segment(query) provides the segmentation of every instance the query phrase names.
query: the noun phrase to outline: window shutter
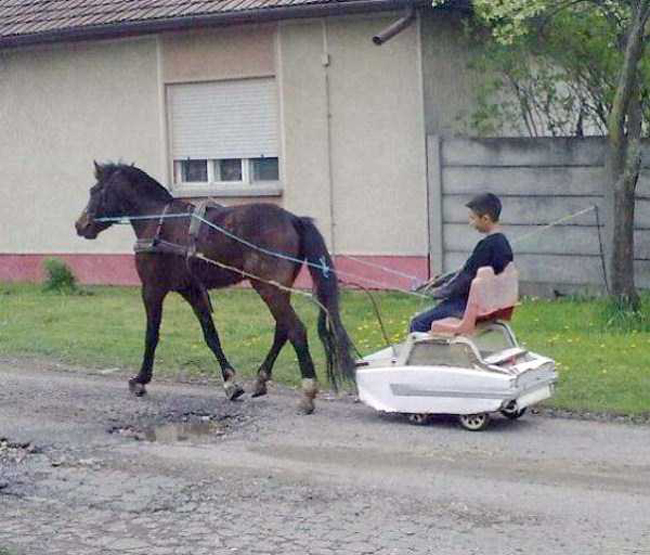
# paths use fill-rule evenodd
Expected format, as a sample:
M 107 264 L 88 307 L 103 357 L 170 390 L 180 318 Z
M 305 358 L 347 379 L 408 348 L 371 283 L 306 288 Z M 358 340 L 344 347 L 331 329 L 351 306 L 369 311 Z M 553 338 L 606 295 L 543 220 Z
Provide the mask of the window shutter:
M 169 108 L 171 112 L 172 153 L 173 159 L 206 159 L 278 157 L 277 89 L 274 78 L 257 78 L 204 83 L 176 84 L 169 86 Z

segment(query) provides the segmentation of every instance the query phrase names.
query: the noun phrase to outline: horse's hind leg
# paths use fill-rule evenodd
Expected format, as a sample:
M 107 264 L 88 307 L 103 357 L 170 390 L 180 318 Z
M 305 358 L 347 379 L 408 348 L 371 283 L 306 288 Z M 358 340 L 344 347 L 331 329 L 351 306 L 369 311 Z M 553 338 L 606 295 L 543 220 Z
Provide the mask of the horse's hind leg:
M 276 321 L 276 339 L 273 346 L 261 368 L 258 377 L 258 383 L 267 362 L 271 360 L 271 366 L 267 366 L 270 377 L 270 368 L 286 339 L 280 345 L 281 336 L 278 341 L 278 330 L 285 330 L 286 336 L 293 346 L 297 356 L 302 378 L 303 397 L 298 408 L 303 414 L 311 414 L 314 410 L 314 400 L 318 391 L 316 376 L 313 362 L 308 346 L 306 328 L 298 317 L 290 303 L 290 295 L 276 287 L 268 284 L 257 282 L 252 282 L 253 286 L 265 302 Z
M 163 313 L 162 309 L 164 299 L 168 291 L 151 285 L 143 285 L 142 290 L 142 296 L 145 307 L 147 322 L 145 341 L 145 349 L 143 359 L 139 373 L 129 380 L 129 388 L 131 392 L 138 396 L 143 396 L 146 392 L 145 385 L 151 381 L 152 375 L 155 352 L 159 339 L 159 331 Z
M 222 349 L 219 337 L 212 318 L 208 302 L 203 292 L 194 286 L 179 292 L 191 306 L 201 325 L 205 341 L 216 357 L 220 366 L 226 395 L 228 399 L 235 400 L 243 394 L 244 390 L 239 384 L 235 382 L 235 376 L 236 372 L 227 359 Z
M 257 397 L 267 394 L 266 382 L 271 379 L 273 366 L 276 360 L 278 355 L 288 339 L 288 331 L 276 321 L 276 325 L 273 343 L 265 359 L 259 368 L 251 397 Z

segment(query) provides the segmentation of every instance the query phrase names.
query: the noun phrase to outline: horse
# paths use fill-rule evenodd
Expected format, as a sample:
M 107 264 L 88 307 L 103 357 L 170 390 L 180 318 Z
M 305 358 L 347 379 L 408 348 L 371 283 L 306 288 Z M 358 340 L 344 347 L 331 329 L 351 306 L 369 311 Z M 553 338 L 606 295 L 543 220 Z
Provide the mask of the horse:
M 323 237 L 311 218 L 298 216 L 273 204 L 255 203 L 228 207 L 205 202 L 198 205 L 174 198 L 166 188 L 135 165 L 94 162 L 95 184 L 91 187 L 88 203 L 75 223 L 76 234 L 91 241 L 121 218 L 129 219 L 136 236 L 135 266 L 142 285 L 141 291 L 146 315 L 145 347 L 140 371 L 128 380 L 129 388 L 134 395 L 143 396 L 152 377 L 155 352 L 158 343 L 164 299 L 169 292 L 177 292 L 190 304 L 201 326 L 205 341 L 218 361 L 226 397 L 233 401 L 246 392 L 236 380 L 236 372 L 224 353 L 212 316 L 212 307 L 208 290 L 226 287 L 247 280 L 265 303 L 275 320 L 273 344 L 258 369 L 252 392 L 252 397 L 265 396 L 275 360 L 288 340 L 296 352 L 301 375 L 302 394 L 298 409 L 305 414 L 313 413 L 318 386 L 313 360 L 310 354 L 306 329 L 290 303 L 291 289 L 302 266 L 306 263 L 312 279 L 315 299 L 319 307 L 317 330 L 325 348 L 328 381 L 335 390 L 341 382 L 353 380 L 355 364 L 351 354 L 352 344 L 341 320 L 337 276 Z

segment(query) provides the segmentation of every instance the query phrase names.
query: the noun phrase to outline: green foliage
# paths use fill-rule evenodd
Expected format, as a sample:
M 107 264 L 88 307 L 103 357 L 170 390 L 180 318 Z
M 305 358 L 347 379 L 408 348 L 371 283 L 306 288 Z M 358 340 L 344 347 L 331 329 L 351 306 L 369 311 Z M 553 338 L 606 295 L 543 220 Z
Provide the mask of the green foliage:
M 64 294 L 69 294 L 78 292 L 77 281 L 71 269 L 61 260 L 54 258 L 49 258 L 44 261 L 44 267 L 46 274 L 45 281 L 42 288 L 46 291 Z
M 625 303 L 619 298 L 610 298 L 603 308 L 600 316 L 607 329 L 628 333 L 646 333 L 650 332 L 650 310 L 643 306 L 638 310 L 633 310 L 629 304 Z
M 480 136 L 522 133 L 532 136 L 575 136 L 607 134 L 608 120 L 618 85 L 626 34 L 630 23 L 629 3 L 623 1 L 517 0 L 474 0 L 474 15 L 469 24 L 469 36 L 474 45 L 471 65 L 477 75 L 488 76 L 477 89 L 477 107 L 464 123 L 471 132 Z M 650 58 L 642 57 L 639 70 L 644 118 L 644 131 L 647 135 L 650 119 Z M 435 0 L 433 5 L 445 3 L 440 0 Z

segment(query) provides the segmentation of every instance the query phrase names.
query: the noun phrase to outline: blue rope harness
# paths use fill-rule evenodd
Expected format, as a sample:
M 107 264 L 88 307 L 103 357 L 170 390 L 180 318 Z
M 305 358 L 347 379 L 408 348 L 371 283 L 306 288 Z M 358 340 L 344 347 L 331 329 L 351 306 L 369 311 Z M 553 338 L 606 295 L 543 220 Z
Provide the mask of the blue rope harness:
M 391 288 L 384 283 L 351 273 L 337 270 L 327 264 L 324 256 L 321 257 L 317 263 L 307 260 L 303 260 L 278 252 L 270 250 L 250 242 L 236 235 L 224 228 L 199 216 L 194 213 L 181 213 L 177 214 L 167 214 L 136 216 L 107 217 L 95 218 L 95 221 L 102 222 L 111 222 L 121 224 L 127 224 L 132 221 L 153 220 L 157 220 L 171 218 L 194 218 L 234 240 L 248 247 L 264 254 L 300 264 L 305 264 L 320 271 L 325 279 L 329 279 L 330 275 L 341 276 L 347 276 L 354 279 L 358 279 L 382 288 Z M 408 295 L 415 296 L 424 299 L 430 300 L 429 296 L 417 292 L 396 288 L 392 288 Z

